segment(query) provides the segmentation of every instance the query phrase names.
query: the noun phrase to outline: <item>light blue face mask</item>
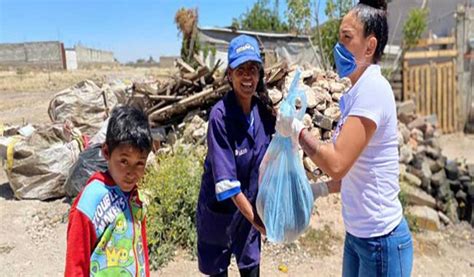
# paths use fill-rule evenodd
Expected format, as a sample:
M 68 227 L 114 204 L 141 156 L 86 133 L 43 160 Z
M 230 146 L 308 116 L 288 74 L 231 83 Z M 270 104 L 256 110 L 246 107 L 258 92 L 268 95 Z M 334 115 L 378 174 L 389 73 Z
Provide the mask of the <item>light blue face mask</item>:
M 337 71 L 339 75 L 341 78 L 346 77 L 353 73 L 357 66 L 356 61 L 354 55 L 341 44 L 337 42 L 333 50 L 333 54 L 336 66 Z

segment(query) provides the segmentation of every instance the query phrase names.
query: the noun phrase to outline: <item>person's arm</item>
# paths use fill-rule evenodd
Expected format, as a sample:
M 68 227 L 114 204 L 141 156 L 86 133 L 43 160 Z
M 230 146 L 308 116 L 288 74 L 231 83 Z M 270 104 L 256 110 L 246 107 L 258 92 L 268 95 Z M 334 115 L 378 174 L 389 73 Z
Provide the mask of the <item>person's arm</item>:
M 88 217 L 79 210 L 74 207 L 71 211 L 69 219 L 67 234 L 67 242 L 66 261 L 65 276 L 89 276 L 90 272 L 90 259 L 93 245 L 96 240 L 95 230 Z
M 329 194 L 334 193 L 339 193 L 341 190 L 341 180 L 331 180 L 327 182 L 327 183 Z
M 245 195 L 241 192 L 231 198 L 239 210 L 244 216 L 261 234 L 265 235 L 266 233 L 264 225 L 253 206 L 252 205 Z
M 323 143 L 317 139 L 311 136 L 307 129 L 302 129 L 299 135 L 299 142 L 303 150 L 318 167 L 332 178 L 336 180 L 341 180 L 347 173 L 368 144 L 376 129 L 376 123 L 367 118 L 356 116 L 349 116 L 343 126 L 335 143 Z

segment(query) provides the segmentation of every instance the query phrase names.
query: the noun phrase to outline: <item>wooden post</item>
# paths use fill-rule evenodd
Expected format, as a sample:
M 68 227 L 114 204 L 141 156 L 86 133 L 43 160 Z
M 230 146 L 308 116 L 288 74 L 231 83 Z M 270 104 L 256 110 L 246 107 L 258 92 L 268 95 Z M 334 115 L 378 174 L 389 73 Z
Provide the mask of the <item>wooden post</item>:
M 432 50 L 416 52 L 412 51 L 413 52 L 407 52 L 405 56 L 405 59 L 423 59 L 436 58 L 451 57 L 455 57 L 459 54 L 456 50 L 450 49 L 443 50 L 445 49 L 441 50 Z
M 414 69 L 415 78 L 414 79 L 414 84 L 415 89 L 414 92 L 415 92 L 416 106 L 417 113 L 420 113 L 421 111 L 421 102 L 420 83 L 420 67 L 418 66 L 417 65 Z
M 464 119 L 460 119 L 460 116 L 462 116 L 462 114 L 459 109 L 459 104 L 458 104 L 460 97 L 459 98 L 460 93 L 457 81 L 457 74 L 456 74 L 458 67 L 455 59 L 453 59 L 453 73 L 454 71 L 453 78 L 453 97 L 454 101 L 453 102 L 454 120 L 453 125 L 454 123 L 454 131 L 456 132 L 460 130 L 462 130 L 463 126 L 459 126 L 459 122 L 463 122 L 464 125 Z
M 458 50 L 458 56 L 452 60 L 455 60 L 456 79 L 455 81 L 457 94 L 456 101 L 457 110 L 456 119 L 460 125 L 455 127 L 458 130 L 463 129 L 468 119 L 471 103 L 467 103 L 469 98 L 468 95 L 472 90 L 465 78 L 466 77 L 464 73 L 465 67 L 464 63 L 470 61 L 464 59 L 464 53 L 466 53 L 468 48 L 468 41 L 469 35 L 473 30 L 469 31 L 470 27 L 473 23 L 473 19 L 470 19 L 471 16 L 469 10 L 462 4 L 458 4 L 455 16 L 456 16 L 456 20 L 455 35 L 456 41 L 453 46 Z
M 442 83 L 443 87 L 443 93 L 442 91 L 443 97 L 443 119 L 442 117 L 443 125 L 443 129 L 445 133 L 448 131 L 447 124 L 447 109 L 448 111 L 447 98 L 448 87 L 447 76 L 447 69 L 445 64 L 444 63 L 442 67 L 443 77 Z
M 432 114 L 432 110 L 431 103 L 432 105 L 431 92 L 431 84 L 432 66 L 433 64 L 431 60 L 429 65 L 427 65 L 427 74 L 426 91 L 426 95 L 427 101 L 426 105 L 427 109 L 427 115 L 431 115 Z
M 452 79 L 453 67 L 452 69 L 453 64 L 452 63 L 448 63 L 446 67 L 447 73 L 447 85 L 446 83 L 447 89 L 447 110 L 448 114 L 447 121 L 447 127 L 449 134 L 453 132 L 452 120 L 453 122 L 453 106 L 452 95 L 454 87 L 452 85 Z
M 436 66 L 437 82 L 436 91 L 437 89 L 437 111 L 436 111 L 438 119 L 439 126 L 442 130 L 442 74 L 441 67 L 438 63 Z
M 408 77 L 408 63 L 405 59 L 403 62 L 403 95 L 402 100 L 405 101 L 409 100 L 408 85 L 409 78 Z
M 421 111 L 422 115 L 427 115 L 427 110 L 426 106 L 427 102 L 426 95 L 426 84 L 427 66 L 425 65 L 424 64 L 421 68 L 421 92 L 420 90 L 421 96 Z
M 409 99 L 415 101 L 416 101 L 415 94 L 414 95 L 415 90 L 414 85 L 414 69 L 412 65 L 408 65 L 408 85 Z

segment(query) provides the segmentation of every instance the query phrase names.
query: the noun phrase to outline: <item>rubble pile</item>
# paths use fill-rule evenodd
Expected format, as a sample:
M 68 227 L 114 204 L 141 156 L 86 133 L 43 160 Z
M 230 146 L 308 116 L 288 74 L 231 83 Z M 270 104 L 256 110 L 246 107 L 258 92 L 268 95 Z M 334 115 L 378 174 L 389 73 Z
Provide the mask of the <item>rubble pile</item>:
M 326 141 L 332 139 L 334 130 L 341 116 L 339 105 L 339 101 L 343 93 L 349 89 L 351 85 L 350 79 L 346 78 L 340 79 L 338 75 L 332 71 L 326 71 L 307 65 L 302 67 L 302 73 L 299 88 L 305 92 L 306 99 L 308 106 L 305 114 L 303 118 L 303 122 L 313 137 Z M 277 110 L 281 101 L 286 95 L 295 72 L 296 66 L 290 68 L 278 66 L 267 71 L 267 84 L 269 88 L 269 96 L 276 110 Z M 309 157 L 303 158 L 305 168 L 310 179 L 315 180 L 321 177 L 322 173 Z
M 402 193 L 407 203 L 414 206 L 408 208 L 408 212 L 414 216 L 421 227 L 436 230 L 440 228 L 441 224 L 457 223 L 461 220 L 469 221 L 474 227 L 473 209 L 474 205 L 474 164 L 467 164 L 463 161 L 450 161 L 443 155 L 439 139 L 441 132 L 437 129 L 438 121 L 436 115 L 422 116 L 415 114 L 416 108 L 413 100 L 397 104 L 398 122 L 398 133 L 400 161 L 400 177 Z
M 130 104 L 144 109 L 149 116 L 153 129 L 154 138 L 163 144 L 163 151 L 177 143 L 188 145 L 205 145 L 208 115 L 211 108 L 225 93 L 231 89 L 223 73 L 218 71 L 220 61 L 211 69 L 197 59 L 198 67 L 194 69 L 179 58 L 176 62 L 177 72 L 164 81 L 142 81 L 127 85 L 121 82 L 99 85 L 86 80 L 53 96 L 48 112 L 51 118 L 50 126 L 58 126 L 58 140 L 47 140 L 46 146 L 40 145 L 33 140 L 42 128 L 35 126 L 16 127 L 3 126 L 0 133 L 0 155 L 6 162 L 5 168 L 16 197 L 23 198 L 46 199 L 64 196 L 63 183 L 70 173 L 68 169 L 78 158 L 78 153 L 97 141 L 105 134 L 105 120 L 114 106 L 118 104 Z M 440 133 L 436 116 L 421 116 L 416 114 L 416 107 L 413 101 L 397 103 L 400 163 L 400 178 L 403 198 L 410 206 L 407 210 L 426 228 L 439 230 L 441 223 L 448 224 L 464 220 L 474 225 L 474 164 L 467 164 L 462 161 L 449 161 L 442 153 L 438 139 Z M 326 141 L 332 139 L 334 130 L 341 116 L 339 105 L 340 98 L 351 86 L 349 78 L 340 79 L 335 72 L 322 70 L 309 65 L 303 65 L 299 88 L 305 92 L 308 106 L 303 121 L 315 138 Z M 265 80 L 268 91 L 268 100 L 276 113 L 282 100 L 286 96 L 297 67 L 281 62 L 265 69 Z M 315 180 L 327 178 L 307 156 L 302 158 L 309 179 Z M 26 177 L 33 182 L 22 182 L 22 186 L 16 185 L 15 176 Z M 29 165 L 30 173 L 21 172 L 23 162 L 36 162 Z M 42 151 L 49 151 L 50 147 L 60 152 L 37 155 Z M 39 185 L 46 179 L 51 181 L 49 187 Z M 46 164 L 48 168 L 61 168 L 55 171 L 42 169 Z M 69 157 L 69 163 L 59 163 L 65 159 L 59 157 Z M 23 148 L 31 150 L 28 156 Z M 39 161 L 40 156 L 49 158 Z

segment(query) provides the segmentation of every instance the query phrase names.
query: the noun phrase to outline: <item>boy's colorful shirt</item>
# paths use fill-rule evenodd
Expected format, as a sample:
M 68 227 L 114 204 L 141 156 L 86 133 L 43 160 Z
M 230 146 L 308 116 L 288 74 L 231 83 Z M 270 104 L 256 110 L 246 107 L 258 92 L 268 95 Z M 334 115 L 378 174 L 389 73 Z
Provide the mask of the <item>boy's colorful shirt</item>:
M 66 276 L 88 275 L 93 276 L 149 276 L 148 253 L 145 228 L 145 212 L 137 189 L 125 195 L 106 173 L 96 173 L 89 181 L 87 185 L 75 201 L 71 209 L 68 230 L 68 247 L 66 265 Z

